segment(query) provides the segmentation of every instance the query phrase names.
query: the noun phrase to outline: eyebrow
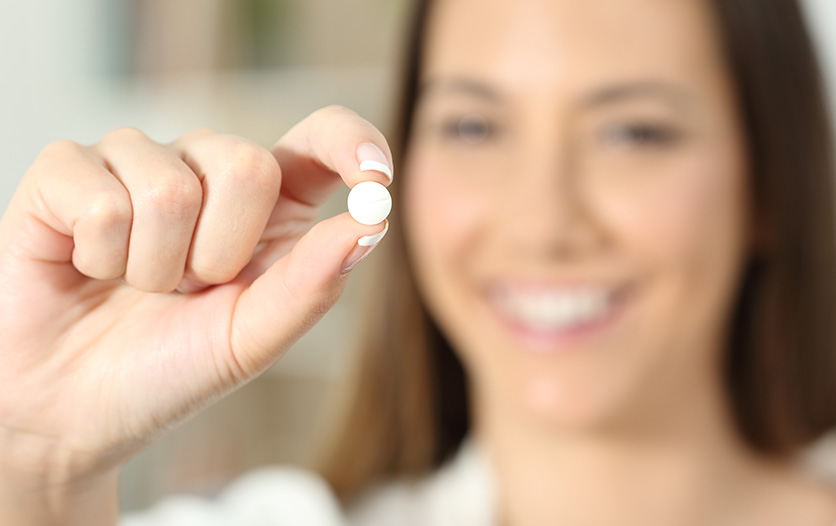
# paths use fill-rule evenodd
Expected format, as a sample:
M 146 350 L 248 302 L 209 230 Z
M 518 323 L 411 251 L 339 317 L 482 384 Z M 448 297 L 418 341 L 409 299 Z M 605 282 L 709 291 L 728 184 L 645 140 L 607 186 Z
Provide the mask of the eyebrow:
M 681 109 L 686 109 L 694 103 L 693 98 L 687 90 L 670 83 L 650 80 L 619 83 L 605 86 L 581 97 L 581 105 L 586 107 L 605 106 L 635 99 L 647 98 L 652 99 L 661 99 Z
M 430 93 L 435 92 L 466 95 L 482 99 L 491 102 L 499 102 L 504 98 L 500 92 L 486 83 L 477 80 L 464 77 L 448 77 L 431 79 L 421 84 L 418 91 L 419 97 L 423 97 Z
M 693 104 L 693 96 L 686 90 L 674 84 L 668 82 L 652 80 L 641 80 L 616 83 L 606 85 L 580 97 L 580 107 L 595 107 L 611 105 L 637 99 L 661 99 L 680 109 L 686 109 Z M 505 98 L 501 92 L 487 83 L 474 79 L 463 77 L 432 78 L 419 86 L 419 98 L 433 92 L 465 95 L 483 99 L 489 102 L 502 102 Z

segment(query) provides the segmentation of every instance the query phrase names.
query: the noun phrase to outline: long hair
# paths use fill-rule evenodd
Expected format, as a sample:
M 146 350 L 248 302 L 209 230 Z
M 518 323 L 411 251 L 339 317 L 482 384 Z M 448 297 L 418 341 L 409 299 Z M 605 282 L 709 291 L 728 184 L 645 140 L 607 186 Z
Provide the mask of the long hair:
M 754 449 L 770 455 L 788 455 L 813 441 L 836 424 L 836 228 L 833 145 L 821 75 L 808 31 L 796 0 L 711 0 L 746 134 L 757 217 L 768 234 L 766 249 L 749 257 L 740 283 L 727 344 L 725 385 L 740 433 Z M 378 482 L 395 477 L 419 476 L 435 469 L 455 452 L 470 429 L 466 378 L 460 362 L 424 306 L 413 279 L 411 260 L 396 206 L 389 235 L 377 259 L 376 281 L 383 284 L 369 303 L 367 328 L 360 341 L 360 356 L 338 420 L 318 469 L 342 499 L 347 499 Z M 401 105 L 392 145 L 396 162 L 407 155 L 431 2 L 418 0 L 413 15 L 401 89 Z M 396 180 L 391 189 L 397 201 L 401 184 Z

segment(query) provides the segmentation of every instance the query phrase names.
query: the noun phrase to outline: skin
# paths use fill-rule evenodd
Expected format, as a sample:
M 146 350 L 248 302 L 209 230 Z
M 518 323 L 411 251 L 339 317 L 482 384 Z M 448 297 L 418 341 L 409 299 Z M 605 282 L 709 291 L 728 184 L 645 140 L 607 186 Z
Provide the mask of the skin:
M 713 524 L 829 524 L 836 519 L 836 498 L 831 491 L 809 482 L 788 463 L 755 455 L 737 434 L 724 394 L 721 375 L 724 333 L 745 256 L 755 248 L 750 180 L 736 101 L 707 2 L 656 0 L 522 0 L 518 1 L 451 0 L 436 3 L 430 21 L 420 97 L 406 170 L 405 212 L 407 233 L 420 287 L 433 315 L 453 343 L 469 372 L 477 434 L 497 468 L 501 515 L 506 525 Z M 625 301 L 613 321 L 586 337 L 569 342 L 514 329 L 489 298 L 498 284 L 547 290 L 579 283 L 628 290 Z
M 343 107 L 321 109 L 294 127 L 269 150 L 242 139 L 202 130 L 192 131 L 171 144 L 157 144 L 133 128 L 116 130 L 91 147 L 64 141 L 48 146 L 26 174 L 0 224 L 0 332 L 4 339 L 0 356 L 0 525 L 114 525 L 117 517 L 117 474 L 121 464 L 174 426 L 267 369 L 334 304 L 348 280 L 347 266 L 371 250 L 357 245 L 359 238 L 382 232 L 384 225 L 362 226 L 345 213 L 313 225 L 321 203 L 343 183 L 352 187 L 365 179 L 390 184 L 382 173 L 359 171 L 358 145 L 373 143 L 392 161 L 385 139 L 372 125 Z

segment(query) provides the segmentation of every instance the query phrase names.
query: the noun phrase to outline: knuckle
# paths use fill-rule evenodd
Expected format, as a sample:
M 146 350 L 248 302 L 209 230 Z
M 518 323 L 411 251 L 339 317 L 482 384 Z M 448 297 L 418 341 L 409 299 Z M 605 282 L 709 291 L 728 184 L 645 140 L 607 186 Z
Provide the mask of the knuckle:
M 187 142 L 194 140 L 198 140 L 207 137 L 212 137 L 218 135 L 217 131 L 211 128 L 207 127 L 199 127 L 190 130 L 183 134 L 175 143 L 178 142 L 182 143 Z
M 322 112 L 315 121 L 314 127 L 318 132 L 323 132 L 325 128 L 338 129 L 341 135 L 348 136 L 353 136 L 367 140 L 380 143 L 385 143 L 384 137 L 374 125 L 354 111 L 339 105 L 332 105 L 319 110 Z
M 108 132 L 101 140 L 102 143 L 115 142 L 119 143 L 126 142 L 134 142 L 148 140 L 148 137 L 143 132 L 136 128 L 132 127 L 120 127 Z
M 63 158 L 77 156 L 83 153 L 84 147 L 73 141 L 69 140 L 61 140 L 50 143 L 42 149 L 39 158 L 43 158 L 47 157 L 52 158 Z
M 25 172 L 23 180 L 35 186 L 54 184 L 76 174 L 78 170 L 88 168 L 88 161 L 86 157 L 86 147 L 69 140 L 61 140 L 49 144 L 42 149 L 33 163 Z
M 260 191 L 278 186 L 280 182 L 280 170 L 278 162 L 272 153 L 265 149 L 251 143 L 240 143 L 233 147 L 230 157 L 226 177 L 238 183 L 257 186 Z
M 202 190 L 198 181 L 192 176 L 177 173 L 153 177 L 148 182 L 138 197 L 142 204 L 147 205 L 159 210 L 169 216 L 178 217 L 191 216 L 202 205 Z
M 217 135 L 217 131 L 212 128 L 206 127 L 198 127 L 192 129 L 188 131 L 186 135 L 201 136 Z
M 345 107 L 338 105 L 332 105 L 321 109 L 313 114 L 310 126 L 314 134 L 328 136 L 336 132 L 337 136 L 352 137 L 369 126 L 367 122 L 355 112 Z
M 90 198 L 85 213 L 85 217 L 101 228 L 112 229 L 130 226 L 132 219 L 132 211 L 128 197 L 126 192 L 112 192 L 99 192 Z
M 353 118 L 355 117 L 359 117 L 357 113 L 341 105 L 333 104 L 317 110 L 314 114 L 315 115 L 326 117 L 334 117 L 338 118 L 340 117 L 344 118 L 349 117 Z

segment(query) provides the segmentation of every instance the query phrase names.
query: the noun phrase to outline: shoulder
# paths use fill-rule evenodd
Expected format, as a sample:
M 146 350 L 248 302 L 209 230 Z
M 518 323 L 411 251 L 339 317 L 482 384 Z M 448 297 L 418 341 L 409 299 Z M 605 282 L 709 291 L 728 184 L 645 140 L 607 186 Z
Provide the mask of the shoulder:
M 802 470 L 813 478 L 817 479 L 830 486 L 836 491 L 836 431 L 833 431 L 818 440 L 810 446 L 801 452 L 798 458 L 798 463 Z
M 237 479 L 213 500 L 189 496 L 178 496 L 165 499 L 148 510 L 122 516 L 119 526 L 234 526 L 256 524 L 303 524 L 313 526 L 342 526 L 346 523 L 338 502 L 326 483 L 315 473 L 291 467 L 265 467 L 250 472 Z
M 320 476 L 313 472 L 291 467 L 267 467 L 255 470 L 238 479 L 219 496 L 218 503 L 243 511 L 249 509 L 260 509 L 265 518 L 274 516 L 285 520 L 298 518 L 298 524 L 340 524 L 341 510 L 338 502 L 330 488 Z
M 465 441 L 456 455 L 437 471 L 425 477 L 411 480 L 406 479 L 390 482 L 372 489 L 347 508 L 347 515 L 351 526 L 374 526 L 386 524 L 398 524 L 402 526 L 448 526 L 468 524 L 480 524 L 489 525 L 495 522 L 493 475 L 488 460 L 479 444 L 472 438 Z
M 775 524 L 816 524 L 836 526 L 836 487 L 832 483 L 813 478 L 804 473 L 796 472 L 787 476 L 785 480 L 778 486 L 781 491 L 766 495 L 762 501 L 764 509 L 768 508 L 770 517 L 782 517 L 781 521 Z
M 786 494 L 793 497 L 796 504 L 796 510 L 802 510 L 810 515 L 812 523 L 831 524 L 836 526 L 836 431 L 825 436 L 803 451 L 799 455 L 795 470 L 791 476 L 787 477 Z M 796 511 L 795 516 L 804 515 Z
M 344 509 L 325 481 L 317 473 L 290 467 L 266 467 L 252 471 L 236 480 L 214 499 L 183 496 L 171 497 L 140 513 L 126 514 L 121 518 L 120 526 L 234 526 L 298 524 L 308 526 L 379 526 L 397 524 L 401 526 L 458 526 L 470 524 L 490 525 L 494 523 L 494 506 L 493 479 L 487 460 L 478 445 L 469 439 L 452 460 L 437 471 L 421 479 L 393 481 L 371 489 L 355 502 Z

